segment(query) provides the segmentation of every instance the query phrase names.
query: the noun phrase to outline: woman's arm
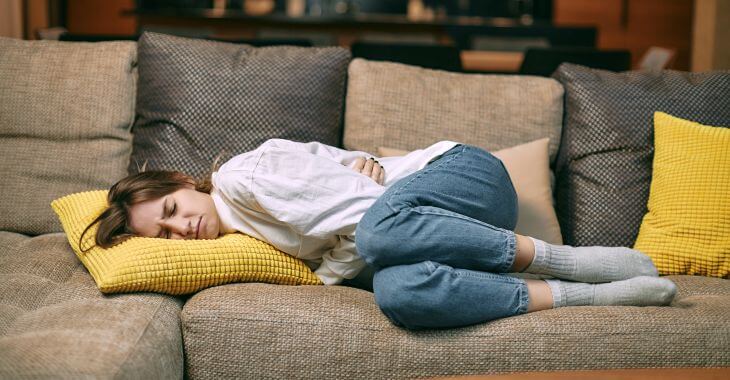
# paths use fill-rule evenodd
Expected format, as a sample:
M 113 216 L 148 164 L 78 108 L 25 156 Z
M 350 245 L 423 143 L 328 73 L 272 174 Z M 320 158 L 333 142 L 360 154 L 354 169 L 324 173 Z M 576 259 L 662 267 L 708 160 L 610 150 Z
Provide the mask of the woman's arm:
M 261 156 L 252 174 L 252 191 L 257 204 L 261 210 L 287 225 L 298 234 L 319 239 L 330 239 L 336 235 L 339 241 L 330 251 L 317 253 L 304 244 L 300 245 L 299 250 L 294 256 L 306 259 L 310 256 L 322 257 L 322 262 L 314 273 L 327 285 L 339 284 L 344 278 L 353 278 L 365 267 L 365 263 L 357 254 L 354 239 L 355 229 L 361 217 L 378 197 L 385 191 L 385 187 L 378 184 L 371 178 L 367 177 L 328 158 L 300 150 L 284 149 L 276 147 L 267 147 Z
M 325 253 L 322 257 L 323 261 L 320 265 L 314 272 L 322 281 L 326 285 L 335 285 L 339 284 L 345 279 L 353 279 L 367 265 L 364 261 L 357 253 L 354 239 L 349 236 L 344 236 L 340 235 L 338 244 L 333 249 Z
M 263 145 L 286 150 L 310 153 L 322 157 L 330 159 L 346 166 L 353 164 L 358 157 L 369 156 L 366 152 L 354 151 L 350 151 L 318 142 L 314 141 L 305 143 L 282 139 L 268 139 Z
M 372 204 L 386 189 L 371 178 L 367 177 L 328 158 L 302 151 L 269 147 L 263 153 L 251 175 L 251 190 L 257 205 L 278 220 L 286 223 L 301 235 L 324 238 L 334 235 L 348 235 L 353 233 L 360 218 Z
M 375 157 L 365 152 L 359 151 L 350 151 L 317 142 L 302 143 L 284 139 L 269 139 L 263 145 L 289 150 L 308 153 L 312 154 L 332 160 L 350 168 L 357 172 L 369 177 L 382 186 L 385 181 L 385 170 Z

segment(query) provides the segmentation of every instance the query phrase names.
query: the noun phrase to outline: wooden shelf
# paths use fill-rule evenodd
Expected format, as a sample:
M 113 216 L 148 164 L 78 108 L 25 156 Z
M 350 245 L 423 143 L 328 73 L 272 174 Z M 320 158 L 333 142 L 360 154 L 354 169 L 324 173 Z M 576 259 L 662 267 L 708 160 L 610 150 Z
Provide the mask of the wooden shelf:
M 463 69 L 467 71 L 478 71 L 497 72 L 514 73 L 518 72 L 524 57 L 522 52 L 483 51 L 482 51 L 462 51 L 461 56 Z

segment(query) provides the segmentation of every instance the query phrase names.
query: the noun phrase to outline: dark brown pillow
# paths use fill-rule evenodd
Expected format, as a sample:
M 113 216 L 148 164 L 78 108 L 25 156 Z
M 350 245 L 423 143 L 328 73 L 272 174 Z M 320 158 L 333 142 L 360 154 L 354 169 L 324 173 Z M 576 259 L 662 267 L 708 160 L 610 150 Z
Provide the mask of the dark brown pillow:
M 261 47 L 173 36 L 147 32 L 139 39 L 139 86 L 137 102 L 137 117 L 134 127 L 134 148 L 129 167 L 130 173 L 135 173 L 146 161 L 148 170 L 179 170 L 194 176 L 205 174 L 220 153 L 222 161 L 240 153 L 254 149 L 269 138 L 282 138 L 303 142 L 316 141 L 335 146 L 340 144 L 347 67 L 350 60 L 349 50 L 337 47 L 315 48 L 284 46 Z

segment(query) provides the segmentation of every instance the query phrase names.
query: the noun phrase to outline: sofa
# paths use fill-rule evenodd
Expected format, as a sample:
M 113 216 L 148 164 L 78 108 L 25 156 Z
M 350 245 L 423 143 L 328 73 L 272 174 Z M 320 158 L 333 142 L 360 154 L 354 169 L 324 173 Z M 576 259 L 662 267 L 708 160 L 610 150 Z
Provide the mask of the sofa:
M 346 49 L 286 47 L 261 48 L 148 34 L 139 41 L 89 43 L 0 39 L 0 140 L 3 199 L 0 205 L 0 378 L 216 379 L 221 378 L 418 378 L 455 375 L 565 370 L 730 366 L 730 280 L 696 275 L 669 275 L 679 291 L 669 307 L 566 307 L 526 314 L 457 329 L 410 331 L 395 326 L 379 311 L 370 288 L 371 272 L 366 271 L 345 286 L 287 286 L 265 283 L 231 283 L 180 296 L 152 293 L 103 294 L 74 253 L 49 206 L 51 200 L 74 192 L 105 188 L 134 170 L 194 165 L 185 169 L 202 172 L 221 146 L 216 145 L 205 154 L 194 144 L 219 139 L 242 151 L 273 137 L 322 142 L 376 154 L 378 147 L 417 149 L 444 138 L 496 150 L 546 137 L 550 138 L 550 168 L 555 177 L 555 208 L 566 244 L 632 245 L 639 225 L 626 215 L 646 212 L 629 208 L 627 197 L 646 202 L 649 178 L 638 172 L 651 169 L 650 117 L 644 109 L 636 124 L 620 124 L 630 111 L 623 104 L 632 85 L 643 91 L 630 104 L 637 109 L 641 103 L 714 125 L 730 125 L 728 72 L 694 74 L 673 72 L 617 74 L 564 64 L 552 78 L 450 73 L 391 63 L 351 59 Z M 594 191 L 603 181 L 615 184 L 617 178 L 630 180 L 633 186 L 616 185 L 612 191 Z M 187 150 L 192 162 L 180 163 L 178 153 Z M 682 90 L 691 95 L 693 104 L 681 103 Z M 209 127 L 202 137 L 191 126 Z M 618 190 L 627 190 L 631 196 L 615 196 Z M 624 205 L 602 207 L 620 200 Z M 585 118 L 600 118 L 594 125 Z

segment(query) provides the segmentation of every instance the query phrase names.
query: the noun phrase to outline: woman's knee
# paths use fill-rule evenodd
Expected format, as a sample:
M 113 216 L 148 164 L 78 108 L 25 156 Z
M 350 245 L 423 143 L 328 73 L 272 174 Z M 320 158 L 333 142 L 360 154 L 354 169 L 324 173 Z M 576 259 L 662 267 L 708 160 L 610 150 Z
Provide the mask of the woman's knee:
M 388 254 L 393 251 L 394 247 L 393 237 L 384 230 L 383 225 L 388 222 L 381 216 L 376 213 L 371 214 L 369 210 L 358 224 L 355 233 L 355 243 L 358 254 L 362 257 L 367 264 L 378 269 L 381 265 L 381 257 Z
M 427 261 L 415 264 L 392 266 L 380 269 L 375 274 L 373 281 L 373 289 L 376 303 L 382 311 L 395 325 L 413 330 L 424 328 L 423 321 L 430 316 L 426 306 L 428 303 L 417 290 L 427 282 L 431 272 Z

